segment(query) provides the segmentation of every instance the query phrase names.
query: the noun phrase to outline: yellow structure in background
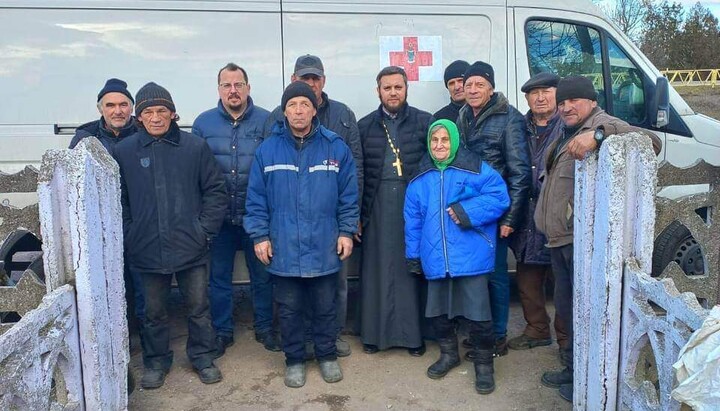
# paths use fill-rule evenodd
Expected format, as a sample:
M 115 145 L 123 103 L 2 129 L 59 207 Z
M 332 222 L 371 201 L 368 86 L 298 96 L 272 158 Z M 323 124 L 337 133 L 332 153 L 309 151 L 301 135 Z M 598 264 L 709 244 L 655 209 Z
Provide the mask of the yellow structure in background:
M 673 86 L 710 86 L 714 88 L 718 83 L 718 79 L 720 76 L 720 69 L 708 69 L 686 70 L 671 70 L 667 69 L 660 72 L 667 78 Z

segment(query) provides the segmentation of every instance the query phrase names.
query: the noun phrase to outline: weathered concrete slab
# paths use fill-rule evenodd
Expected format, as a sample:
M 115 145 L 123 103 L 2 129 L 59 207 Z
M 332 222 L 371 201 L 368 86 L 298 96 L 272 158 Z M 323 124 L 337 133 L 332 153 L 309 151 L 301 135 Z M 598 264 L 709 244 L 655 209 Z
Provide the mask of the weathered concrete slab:
M 635 132 L 624 135 L 611 136 L 603 143 L 595 166 L 594 154 L 576 166 L 576 185 L 574 237 L 577 242 L 574 255 L 575 273 L 574 287 L 575 331 L 575 389 L 574 408 L 579 409 L 615 410 L 616 406 L 620 342 L 622 289 L 623 263 L 627 257 L 635 257 L 643 267 L 649 270 L 651 266 L 653 237 L 654 201 L 656 181 L 656 160 L 648 138 Z
M 95 137 L 82 140 L 74 150 L 50 150 L 43 156 L 38 189 L 42 229 L 45 234 L 43 245 L 46 281 L 49 290 L 66 283 L 74 284 L 76 288 L 85 398 L 87 409 L 122 410 L 127 407 L 127 366 L 129 361 L 126 310 L 124 295 L 123 266 L 122 217 L 120 199 L 120 184 L 118 166 Z
M 19 228 L 25 228 L 40 238 L 40 226 L 38 210 L 38 205 L 36 204 L 29 205 L 23 208 L 17 208 L 0 204 L 0 238 L 5 238 L 14 231 Z
M 0 336 L 0 410 L 84 410 L 83 393 L 74 289 L 70 285 L 66 285 L 45 296 L 40 306 L 29 312 L 7 332 Z
M 659 170 L 659 186 L 703 184 L 710 184 L 710 190 L 705 193 L 701 193 L 676 199 L 657 198 L 657 206 L 656 233 L 660 233 L 674 221 L 678 221 L 685 226 L 700 245 L 703 253 L 705 266 L 704 275 L 692 276 L 686 275 L 675 262 L 671 262 L 662 273 L 661 278 L 671 278 L 681 292 L 691 292 L 707 302 L 707 306 L 711 307 L 720 302 L 720 224 L 717 219 L 709 218 L 707 224 L 694 210 L 707 207 L 716 213 L 720 208 L 720 167 L 713 166 L 701 160 L 689 168 L 677 168 L 668 163 L 663 163 Z
M 40 281 L 32 270 L 26 270 L 23 274 L 18 283 L 14 286 L 0 286 L 0 312 L 17 312 L 20 316 L 24 316 L 30 311 L 38 307 L 46 293 L 46 286 Z M 7 330 L 0 328 L 0 336 Z
M 693 293 L 680 293 L 671 279 L 655 279 L 644 273 L 635 259 L 627 259 L 624 280 L 624 300 L 622 341 L 623 347 L 619 403 L 623 406 L 633 410 L 652 411 L 676 411 L 681 409 L 681 405 L 670 396 L 675 383 L 673 366 L 681 349 L 689 339 L 693 331 L 699 328 L 709 311 L 701 307 Z M 655 364 L 656 381 L 649 381 L 647 377 L 643 377 L 646 365 L 642 361 L 647 353 L 651 354 Z
M 35 192 L 37 187 L 39 171 L 35 167 L 31 166 L 27 166 L 22 170 L 13 174 L 7 174 L 1 171 L 0 172 L 0 193 L 16 193 Z

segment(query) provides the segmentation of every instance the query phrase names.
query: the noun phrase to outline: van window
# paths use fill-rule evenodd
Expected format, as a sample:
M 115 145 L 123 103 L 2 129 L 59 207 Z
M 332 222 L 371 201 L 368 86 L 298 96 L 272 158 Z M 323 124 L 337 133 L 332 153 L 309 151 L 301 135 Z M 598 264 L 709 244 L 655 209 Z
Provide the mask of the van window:
M 531 20 L 527 24 L 527 45 L 529 66 L 531 76 L 544 71 L 554 72 L 562 77 L 573 75 L 583 75 L 588 77 L 592 80 L 598 93 L 598 105 L 605 109 L 606 105 L 604 90 L 601 45 L 600 35 L 598 31 L 587 26 L 562 22 Z
M 569 75 L 585 75 L 592 79 L 598 94 L 598 105 L 631 124 L 642 125 L 646 119 L 645 96 L 643 74 L 616 42 L 608 36 L 604 36 L 607 47 L 607 58 L 603 58 L 600 32 L 594 28 L 574 23 L 551 21 L 530 20 L 527 24 L 527 37 L 530 71 L 531 75 L 544 71 L 552 71 L 563 77 Z M 603 62 L 609 65 L 611 92 L 606 94 L 603 79 Z M 612 99 L 611 104 L 607 104 L 606 98 Z
M 643 75 L 640 71 L 624 52 L 613 40 L 608 38 L 607 44 L 612 82 L 613 115 L 633 124 L 642 124 L 646 118 L 645 105 L 645 100 L 643 82 Z

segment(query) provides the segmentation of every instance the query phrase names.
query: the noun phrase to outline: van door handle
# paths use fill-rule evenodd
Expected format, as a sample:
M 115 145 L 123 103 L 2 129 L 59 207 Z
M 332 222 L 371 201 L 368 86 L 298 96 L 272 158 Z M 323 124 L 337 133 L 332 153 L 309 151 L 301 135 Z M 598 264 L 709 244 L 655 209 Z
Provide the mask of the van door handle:
M 680 142 L 680 140 L 678 139 L 667 139 L 668 142 Z

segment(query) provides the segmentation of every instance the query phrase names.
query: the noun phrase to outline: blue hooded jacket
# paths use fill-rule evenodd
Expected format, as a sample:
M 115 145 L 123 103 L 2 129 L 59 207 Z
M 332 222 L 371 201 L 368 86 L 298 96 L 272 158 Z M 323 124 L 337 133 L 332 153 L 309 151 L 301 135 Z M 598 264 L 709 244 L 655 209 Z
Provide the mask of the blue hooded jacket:
M 411 181 L 407 189 L 404 209 L 406 249 L 406 259 L 420 259 L 425 277 L 429 280 L 485 274 L 494 270 L 497 221 L 508 208 L 510 203 L 506 185 L 499 173 L 466 149 L 460 147 L 453 162 L 442 172 L 433 163 L 429 155 L 425 156 L 421 162 L 418 173 Z M 446 210 L 451 207 L 461 222 L 455 224 Z
M 255 244 L 270 239 L 274 255 L 267 269 L 273 274 L 288 277 L 316 277 L 338 272 L 342 266 L 337 251 L 337 241 L 339 236 L 351 237 L 357 230 L 359 216 L 357 175 L 351 151 L 338 135 L 325 128 L 314 117 L 313 129 L 301 142 L 292 135 L 286 123 L 276 123 L 270 135 L 257 149 L 249 178 L 244 226 Z

